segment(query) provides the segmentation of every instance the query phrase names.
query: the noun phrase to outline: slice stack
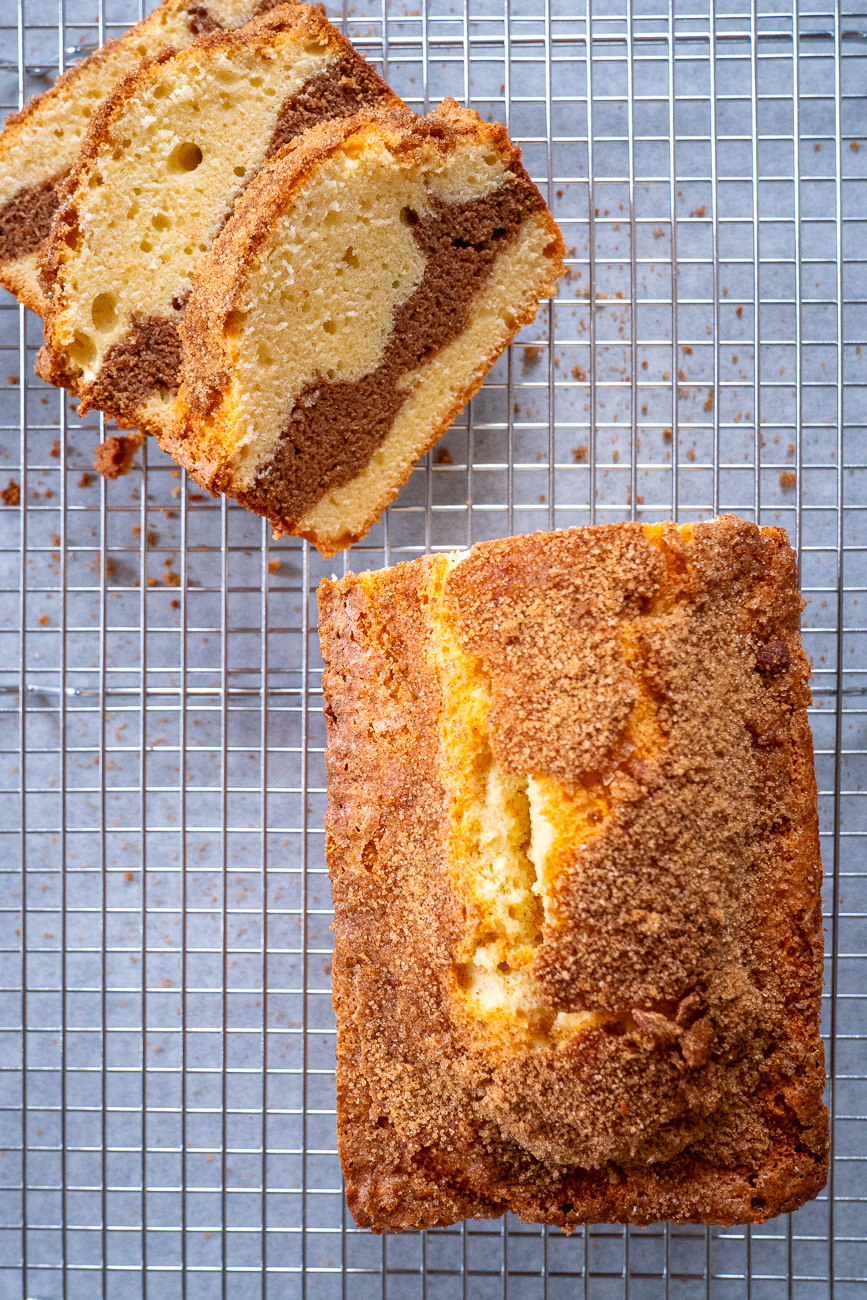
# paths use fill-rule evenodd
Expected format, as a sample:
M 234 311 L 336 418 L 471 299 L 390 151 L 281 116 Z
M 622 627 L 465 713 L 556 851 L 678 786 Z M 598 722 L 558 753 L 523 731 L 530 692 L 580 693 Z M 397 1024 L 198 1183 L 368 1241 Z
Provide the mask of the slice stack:
M 225 492 L 270 521 L 275 532 L 309 538 L 328 556 L 362 536 L 475 390 L 520 326 L 529 323 L 563 271 L 563 239 L 503 129 L 449 100 L 427 118 L 415 117 L 315 7 L 297 1 L 207 0 L 208 7 L 165 0 L 152 17 L 90 59 L 18 117 L 0 139 L 0 280 L 45 317 L 37 374 L 77 395 L 81 415 L 95 407 L 123 428 L 150 433 L 211 492 Z M 138 438 L 111 438 L 100 448 L 94 465 L 110 477 L 126 471 Z
M 0 138 L 0 283 L 40 316 L 45 306 L 37 274 L 38 259 L 60 200 L 65 179 L 71 169 L 91 117 L 122 76 L 135 69 L 143 58 L 152 56 L 169 47 L 184 48 L 206 33 L 239 27 L 272 6 L 268 0 L 164 0 L 154 12 L 119 39 L 111 40 L 62 76 L 50 90 L 32 100 L 21 112 L 10 117 Z
M 168 51 L 146 60 L 116 87 L 96 116 L 84 140 L 51 231 L 42 267 L 49 304 L 45 319 L 45 344 L 38 363 L 38 374 L 80 396 L 82 413 L 95 406 L 123 426 L 158 433 L 167 428 L 177 390 L 182 350 L 177 330 L 199 263 L 231 212 L 234 200 L 268 156 L 316 121 L 346 115 L 365 105 L 401 102 L 315 7 L 296 3 L 282 5 L 235 32 L 221 32 L 177 53 Z
M 228 224 L 201 265 L 182 327 L 184 366 L 176 422 L 160 442 L 202 485 L 229 494 L 269 520 L 276 534 L 305 536 L 327 556 L 363 536 L 409 475 L 413 463 L 443 433 L 520 326 L 530 322 L 562 272 L 563 243 L 556 226 L 502 127 L 484 123 L 478 115 L 448 100 L 426 119 L 407 112 L 379 112 L 317 127 L 272 160 L 241 197 Z

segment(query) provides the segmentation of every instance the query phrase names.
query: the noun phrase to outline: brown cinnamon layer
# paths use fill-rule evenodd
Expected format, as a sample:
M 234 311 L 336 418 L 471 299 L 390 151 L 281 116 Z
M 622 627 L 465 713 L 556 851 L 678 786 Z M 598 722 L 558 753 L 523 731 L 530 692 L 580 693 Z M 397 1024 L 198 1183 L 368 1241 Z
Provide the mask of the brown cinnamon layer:
M 39 184 L 22 188 L 0 209 L 0 262 L 13 261 L 24 257 L 38 250 L 48 235 L 52 219 L 60 201 L 60 188 L 64 177 L 54 177 Z
M 133 411 L 158 393 L 174 395 L 178 388 L 182 357 L 181 341 L 175 321 L 162 316 L 152 316 L 142 320 L 136 320 L 128 334 L 109 349 L 84 408 L 94 406 L 98 409 L 112 405 Z
M 430 215 L 421 218 L 411 209 L 402 214 L 427 262 L 421 282 L 409 299 L 395 312 L 392 332 L 379 367 L 357 382 L 321 383 L 300 394 L 274 457 L 250 491 L 237 497 L 243 504 L 273 519 L 298 520 L 329 492 L 350 482 L 365 467 L 384 440 L 410 392 L 399 385 L 402 377 L 424 365 L 463 332 L 498 255 L 516 238 L 525 220 L 544 206 L 532 183 L 515 177 L 488 194 L 464 204 L 448 204 L 432 198 Z
M 346 51 L 322 72 L 306 81 L 300 91 L 283 105 L 266 155 L 269 159 L 284 145 L 321 121 L 341 119 L 352 115 L 364 107 L 373 107 L 382 100 L 382 81 L 371 66 Z

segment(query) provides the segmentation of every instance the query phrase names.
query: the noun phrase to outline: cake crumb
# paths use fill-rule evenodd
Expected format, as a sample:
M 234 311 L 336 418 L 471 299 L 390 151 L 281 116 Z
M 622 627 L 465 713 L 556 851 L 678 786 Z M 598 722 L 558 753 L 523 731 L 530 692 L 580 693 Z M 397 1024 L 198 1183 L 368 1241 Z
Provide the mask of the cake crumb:
M 60 454 L 60 440 L 55 438 L 49 451 L 49 456 L 52 458 L 59 458 Z
M 588 448 L 586 444 L 581 444 L 573 447 L 572 452 L 573 457 L 576 462 L 580 462 L 587 459 L 588 455 Z
M 791 470 L 781 470 L 779 477 L 780 486 L 785 489 L 795 487 L 797 483 L 797 474 Z
M 269 573 L 276 574 L 281 570 L 281 561 L 276 559 L 269 561 L 268 566 Z
M 571 369 L 571 374 L 574 379 L 579 382 L 585 382 L 587 378 L 586 372 L 580 365 L 576 364 Z
M 88 472 L 84 472 L 79 479 L 77 485 L 80 488 L 87 488 L 92 481 L 91 476 Z
M 522 368 L 525 372 L 535 367 L 540 362 L 542 354 L 542 347 L 534 346 L 527 346 L 523 348 Z
M 8 485 L 5 489 L 0 490 L 0 499 L 5 505 L 12 506 L 16 506 L 20 504 L 20 485 L 10 478 Z
M 449 451 L 446 447 L 441 447 L 435 452 L 434 463 L 437 464 L 446 465 L 453 464 L 453 459 Z
M 129 435 L 109 435 L 95 450 L 93 464 L 94 470 L 107 479 L 116 479 L 129 471 L 136 451 L 141 441 L 142 434 L 137 433 Z

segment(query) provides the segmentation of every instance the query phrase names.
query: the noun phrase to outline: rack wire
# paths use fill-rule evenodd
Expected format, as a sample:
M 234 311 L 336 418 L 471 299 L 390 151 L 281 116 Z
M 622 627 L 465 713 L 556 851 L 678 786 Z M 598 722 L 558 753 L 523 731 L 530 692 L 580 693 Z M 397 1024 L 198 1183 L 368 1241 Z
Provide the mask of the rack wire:
M 867 941 L 864 796 L 867 378 L 867 16 L 830 0 L 607 0 L 430 0 L 361 0 L 330 15 L 419 111 L 451 94 L 507 124 L 560 223 L 569 249 L 569 275 L 367 539 L 329 564 L 294 540 L 273 543 L 261 522 L 230 502 L 209 500 L 150 444 L 129 476 L 109 484 L 89 468 L 101 428 L 32 376 L 40 323 L 4 295 L 0 309 L 0 477 L 19 486 L 0 507 L 0 1000 L 0 1300 L 93 1297 L 389 1297 L 719 1297 L 867 1297 L 867 1047 L 863 1034 Z M 824 1027 L 834 1154 L 827 1192 L 798 1212 L 754 1229 L 592 1227 L 569 1238 L 510 1220 L 380 1238 L 356 1229 L 344 1208 L 335 1145 L 328 883 L 323 864 L 323 733 L 313 593 L 336 566 L 371 567 L 512 532 L 614 519 L 701 519 L 723 510 L 786 527 L 798 550 L 805 599 L 804 638 L 814 665 L 813 727 L 821 810 L 827 940 Z M 130 3 L 24 0 L 0 13 L 0 102 L 14 110 L 71 60 L 140 16 Z

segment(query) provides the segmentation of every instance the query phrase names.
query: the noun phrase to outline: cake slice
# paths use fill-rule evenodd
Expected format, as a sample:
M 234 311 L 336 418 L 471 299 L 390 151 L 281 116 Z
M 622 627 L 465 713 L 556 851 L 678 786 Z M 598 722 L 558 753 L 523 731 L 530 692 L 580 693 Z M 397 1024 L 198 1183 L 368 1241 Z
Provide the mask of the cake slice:
M 326 851 L 334 902 L 338 1144 L 350 1209 L 359 1225 L 377 1230 L 431 1227 L 508 1212 L 570 1231 L 580 1222 L 761 1222 L 816 1195 L 826 1182 L 828 1135 L 819 1017 L 822 980 L 821 870 L 811 738 L 807 717 L 809 668 L 800 641 L 796 560 L 784 532 L 728 517 L 692 526 L 617 524 L 511 538 L 322 584 L 319 592 L 328 792 Z
M 237 31 L 217 33 L 178 53 L 165 52 L 145 61 L 115 88 L 89 127 L 52 228 L 41 268 L 48 301 L 44 345 L 36 368 L 42 377 L 65 386 L 81 398 L 80 412 L 96 407 L 125 427 L 161 432 L 169 418 L 176 396 L 181 356 L 178 328 L 197 267 L 224 223 L 240 190 L 253 178 L 267 157 L 315 122 L 349 114 L 366 104 L 401 104 L 374 71 L 312 5 L 283 4 Z
M 327 556 L 363 536 L 409 475 L 413 463 L 443 433 L 520 326 L 533 320 L 540 300 L 553 292 L 564 266 L 562 237 L 503 128 L 448 100 L 426 119 L 405 112 L 379 112 L 320 126 L 275 157 L 243 194 L 231 219 L 201 266 L 183 323 L 184 370 L 175 423 L 160 442 L 204 487 L 229 494 L 270 521 L 276 536 L 289 533 L 310 539 Z
M 31 100 L 21 112 L 9 116 L 0 138 L 0 284 L 40 316 L 45 305 L 38 279 L 38 257 L 46 239 L 67 177 L 92 114 L 122 76 L 135 69 L 141 60 L 168 47 L 183 48 L 202 35 L 224 28 L 238 28 L 271 6 L 268 0 L 163 0 L 155 10 L 123 36 L 110 41 L 62 75 L 51 89 Z

